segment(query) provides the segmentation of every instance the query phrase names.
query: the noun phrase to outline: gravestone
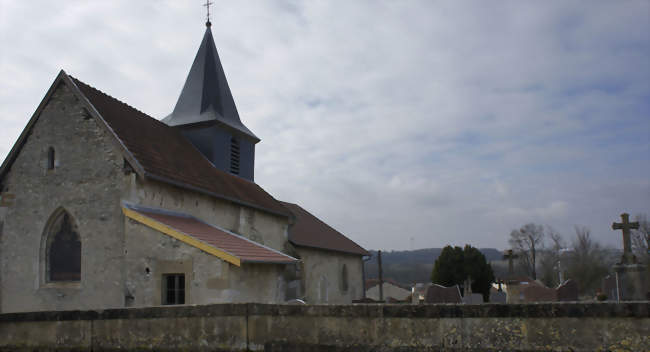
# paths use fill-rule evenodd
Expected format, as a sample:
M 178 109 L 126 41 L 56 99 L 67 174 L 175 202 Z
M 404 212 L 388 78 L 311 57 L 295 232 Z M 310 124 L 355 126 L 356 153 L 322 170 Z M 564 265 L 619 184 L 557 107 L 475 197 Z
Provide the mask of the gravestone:
M 579 290 L 577 282 L 573 280 L 569 279 L 563 283 L 556 289 L 557 293 L 557 301 L 578 301 L 578 294 Z
M 607 296 L 608 301 L 618 301 L 618 295 L 617 284 L 615 275 L 609 275 L 602 280 L 601 288 L 601 292 Z
M 484 303 L 483 297 L 482 294 L 476 293 L 472 293 L 465 295 L 462 299 L 463 303 L 466 304 L 480 304 Z
M 473 293 L 472 290 L 471 286 L 473 281 L 472 281 L 471 277 L 468 277 L 465 282 L 464 285 L 464 294 L 462 300 L 463 304 L 480 304 L 484 303 L 483 301 L 483 297 L 482 295 L 477 293 Z
M 507 299 L 507 296 L 505 292 L 502 291 L 498 291 L 494 290 L 496 291 L 491 291 L 490 296 L 490 300 L 489 298 L 490 303 L 496 303 L 505 304 Z
M 491 288 L 490 293 L 489 302 L 492 303 L 499 303 L 503 304 L 506 303 L 507 296 L 505 292 L 502 290 L 502 286 L 501 280 L 498 280 L 498 290 L 493 287 Z
M 553 302 L 557 301 L 557 292 L 555 289 L 546 287 L 539 285 L 529 285 L 520 291 L 523 295 L 523 302 Z
M 461 303 L 462 301 L 459 287 L 456 285 L 450 287 L 446 287 L 435 284 L 431 284 L 427 289 L 425 299 L 425 303 Z
M 613 268 L 618 285 L 620 297 L 620 300 L 643 300 L 647 299 L 648 285 L 645 274 L 645 267 L 637 262 L 636 256 L 632 253 L 631 246 L 631 234 L 630 230 L 639 228 L 639 222 L 629 222 L 629 214 L 625 213 L 621 214 L 622 223 L 615 222 L 611 225 L 613 230 L 621 230 L 623 235 L 623 254 L 620 262 L 614 265 Z

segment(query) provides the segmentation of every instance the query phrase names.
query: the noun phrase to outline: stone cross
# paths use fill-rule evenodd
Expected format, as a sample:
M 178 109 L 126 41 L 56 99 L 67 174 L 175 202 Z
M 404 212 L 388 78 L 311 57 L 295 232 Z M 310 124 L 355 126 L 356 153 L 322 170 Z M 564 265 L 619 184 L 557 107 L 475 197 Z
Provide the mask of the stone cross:
M 509 265 L 509 275 L 513 275 L 514 270 L 513 261 L 514 259 L 518 258 L 518 255 L 514 254 L 512 249 L 510 249 L 506 251 L 506 252 L 503 256 L 504 259 L 508 259 Z
M 631 249 L 631 244 L 630 229 L 639 229 L 639 222 L 629 222 L 629 214 L 624 213 L 621 214 L 622 222 L 618 223 L 614 222 L 612 225 L 612 230 L 622 230 L 623 234 L 623 254 L 622 258 L 624 264 L 631 257 L 633 257 Z

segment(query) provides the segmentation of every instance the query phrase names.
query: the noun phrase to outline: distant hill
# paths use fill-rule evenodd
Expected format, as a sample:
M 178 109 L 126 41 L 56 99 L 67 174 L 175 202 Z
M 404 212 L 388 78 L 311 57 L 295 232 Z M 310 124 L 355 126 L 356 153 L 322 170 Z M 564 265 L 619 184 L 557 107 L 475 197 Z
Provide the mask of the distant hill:
M 418 282 L 429 282 L 434 263 L 442 251 L 442 248 L 430 248 L 407 251 L 382 251 L 383 275 L 384 278 L 390 278 L 402 284 L 409 285 Z M 377 261 L 377 251 L 370 250 L 372 257 L 369 261 L 365 263 L 365 269 L 366 279 L 378 278 Z M 502 259 L 502 252 L 494 248 L 481 248 L 480 250 L 485 256 L 487 261 L 498 261 Z

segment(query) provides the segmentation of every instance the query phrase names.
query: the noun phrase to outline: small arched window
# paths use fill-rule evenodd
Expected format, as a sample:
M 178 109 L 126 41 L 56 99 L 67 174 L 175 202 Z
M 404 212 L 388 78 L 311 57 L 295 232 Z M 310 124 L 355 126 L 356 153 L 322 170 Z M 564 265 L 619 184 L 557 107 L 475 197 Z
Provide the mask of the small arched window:
M 240 147 L 239 140 L 233 137 L 231 138 L 230 159 L 230 171 L 232 174 L 239 175 L 240 171 Z
M 53 170 L 55 166 L 55 151 L 53 147 L 49 147 L 48 149 L 47 156 L 47 169 L 49 170 Z
M 46 254 L 46 281 L 50 282 L 73 281 L 80 281 L 81 277 L 81 244 L 80 237 L 74 224 L 71 216 L 64 210 L 59 210 L 54 214 L 47 231 Z
M 341 289 L 343 292 L 347 292 L 349 287 L 348 269 L 347 268 L 346 264 L 343 264 L 341 274 Z

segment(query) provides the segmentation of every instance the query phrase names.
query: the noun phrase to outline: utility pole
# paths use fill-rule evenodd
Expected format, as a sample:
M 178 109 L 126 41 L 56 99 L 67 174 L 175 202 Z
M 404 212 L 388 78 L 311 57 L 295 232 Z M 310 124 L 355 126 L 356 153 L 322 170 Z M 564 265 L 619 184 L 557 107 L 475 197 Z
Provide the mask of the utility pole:
M 378 267 L 379 287 L 379 299 L 382 303 L 384 301 L 383 294 L 383 272 L 382 267 L 381 250 L 379 250 L 378 253 Z

